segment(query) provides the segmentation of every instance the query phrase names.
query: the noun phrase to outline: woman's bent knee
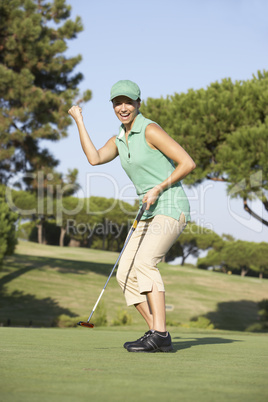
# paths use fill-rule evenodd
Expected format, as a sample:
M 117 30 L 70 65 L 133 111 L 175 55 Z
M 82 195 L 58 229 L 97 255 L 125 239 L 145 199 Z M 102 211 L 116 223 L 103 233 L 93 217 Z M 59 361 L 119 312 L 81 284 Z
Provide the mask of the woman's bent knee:
M 116 273 L 116 279 L 120 286 L 121 286 L 125 279 L 125 275 L 122 274 L 122 270 L 121 270 L 119 265 L 117 272 Z

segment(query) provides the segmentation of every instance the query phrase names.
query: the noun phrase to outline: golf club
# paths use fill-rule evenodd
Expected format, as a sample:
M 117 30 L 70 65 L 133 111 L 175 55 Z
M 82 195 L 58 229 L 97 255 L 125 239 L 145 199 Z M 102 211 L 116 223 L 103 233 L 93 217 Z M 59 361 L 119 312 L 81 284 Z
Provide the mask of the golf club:
M 123 253 L 131 237 L 137 226 L 137 225 L 141 218 L 146 208 L 147 204 L 148 203 L 144 203 L 140 209 L 133 223 L 129 233 L 123 247 L 109 276 L 99 296 L 87 321 L 85 322 L 81 321 L 76 324 L 78 325 L 90 328 L 94 328 L 94 324 L 89 322 L 102 296 L 111 277 Z

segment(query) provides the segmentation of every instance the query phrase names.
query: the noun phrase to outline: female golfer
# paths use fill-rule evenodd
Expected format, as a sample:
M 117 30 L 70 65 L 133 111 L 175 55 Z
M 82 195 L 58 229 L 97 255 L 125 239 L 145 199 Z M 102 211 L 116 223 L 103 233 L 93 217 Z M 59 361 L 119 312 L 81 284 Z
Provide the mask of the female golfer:
M 125 342 L 124 347 L 130 352 L 154 352 L 159 351 L 168 352 L 173 349 L 170 335 L 166 330 L 165 301 L 165 288 L 157 265 L 162 259 L 181 233 L 190 219 L 190 210 L 189 203 L 180 181 L 195 168 L 195 163 L 185 150 L 164 131 L 159 125 L 143 116 L 140 112 L 141 93 L 137 84 L 128 80 L 121 80 L 112 86 L 110 98 L 116 115 L 122 124 L 118 135 L 110 138 L 104 146 L 98 150 L 94 146 L 84 126 L 81 108 L 77 106 L 72 106 L 68 113 L 73 117 L 77 125 L 82 146 L 90 165 L 97 165 L 109 162 L 119 155 L 122 166 L 135 186 L 141 204 L 146 202 L 147 206 L 142 218 L 132 236 L 121 258 L 117 273 L 117 281 L 121 287 L 128 305 L 134 305 L 148 324 L 149 330 L 140 338 L 133 342 Z M 176 169 L 173 160 L 177 164 Z

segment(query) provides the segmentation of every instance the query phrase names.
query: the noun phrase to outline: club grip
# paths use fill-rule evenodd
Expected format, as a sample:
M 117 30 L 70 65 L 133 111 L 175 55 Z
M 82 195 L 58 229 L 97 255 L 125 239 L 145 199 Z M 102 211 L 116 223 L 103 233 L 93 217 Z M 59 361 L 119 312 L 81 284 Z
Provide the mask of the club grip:
M 134 228 L 132 229 L 136 229 L 137 225 L 141 218 L 147 206 L 147 203 L 145 202 L 140 209 L 134 222 L 132 227 Z

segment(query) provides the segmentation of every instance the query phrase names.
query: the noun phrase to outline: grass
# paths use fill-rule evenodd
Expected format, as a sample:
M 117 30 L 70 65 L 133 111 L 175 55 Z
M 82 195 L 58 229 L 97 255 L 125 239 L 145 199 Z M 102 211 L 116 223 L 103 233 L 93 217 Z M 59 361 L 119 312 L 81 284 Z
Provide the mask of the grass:
M 0 324 L 6 325 L 9 319 L 12 325 L 28 326 L 30 322 L 34 326 L 43 326 L 50 327 L 57 318 L 63 314 L 71 317 L 84 318 L 88 317 L 96 300 L 102 289 L 117 257 L 117 253 L 79 248 L 64 248 L 40 245 L 36 243 L 20 242 L 16 250 L 16 254 L 6 259 L 3 268 L 0 272 Z M 170 324 L 178 323 L 187 326 L 194 317 L 204 316 L 218 329 L 231 330 L 244 330 L 258 320 L 258 302 L 268 296 L 268 280 L 230 275 L 200 270 L 188 266 L 184 267 L 167 265 L 163 263 L 159 265 L 166 287 L 166 302 L 170 307 L 167 313 L 167 319 Z M 124 298 L 114 276 L 110 282 L 104 294 L 102 301 L 107 311 L 108 324 L 112 322 L 116 317 L 118 310 L 126 310 Z M 143 321 L 132 308 L 126 309 L 132 316 L 133 325 L 143 329 Z
M 129 353 L 121 346 L 125 341 L 135 339 L 141 334 L 134 329 L 102 328 L 86 329 L 81 327 L 73 329 L 41 329 L 19 328 L 0 328 L 0 338 L 1 350 L 0 371 L 1 402 L 62 401 L 101 401 L 117 402 L 124 401 L 175 401 L 190 402 L 194 401 L 207 402 L 221 401 L 266 402 L 268 397 L 267 370 L 268 347 L 267 336 L 260 334 L 251 334 L 223 331 L 207 331 L 182 329 L 173 331 L 174 353 L 139 354 Z
M 268 281 L 254 278 L 244 278 L 199 270 L 189 267 L 176 267 L 165 264 L 159 264 L 166 285 L 168 310 L 167 317 L 170 323 L 181 322 L 181 326 L 169 326 L 174 346 L 174 353 L 136 354 L 127 352 L 122 346 L 125 341 L 137 339 L 145 329 L 142 321 L 132 309 L 128 309 L 133 315 L 132 326 L 83 328 L 37 328 L 41 326 L 48 327 L 62 314 L 75 318 L 88 316 L 108 276 L 117 257 L 117 253 L 101 252 L 96 250 L 63 248 L 20 242 L 15 255 L 6 259 L 0 275 L 0 323 L 5 326 L 9 318 L 11 327 L 0 327 L 0 378 L 1 402 L 29 402 L 84 401 L 93 400 L 97 402 L 144 401 L 151 399 L 155 401 L 208 402 L 266 402 L 268 398 L 267 371 L 268 351 L 267 334 L 238 332 L 257 320 L 257 303 L 268 296 Z M 109 324 L 116 316 L 118 309 L 125 309 L 125 302 L 116 281 L 113 277 L 103 297 Z M 206 317 L 218 328 L 211 331 L 190 327 L 192 318 L 198 316 Z M 31 320 L 32 328 L 26 328 Z

